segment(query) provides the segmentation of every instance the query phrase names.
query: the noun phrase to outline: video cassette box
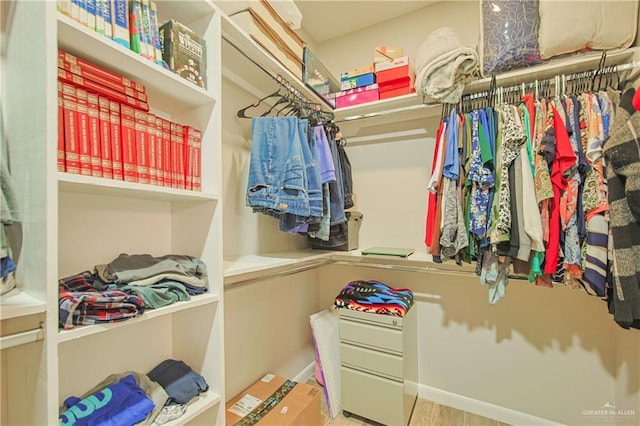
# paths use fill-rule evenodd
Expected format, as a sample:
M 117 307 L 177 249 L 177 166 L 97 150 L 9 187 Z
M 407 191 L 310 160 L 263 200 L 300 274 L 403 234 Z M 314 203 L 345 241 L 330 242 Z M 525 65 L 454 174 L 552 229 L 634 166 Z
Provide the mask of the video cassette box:
M 160 28 L 160 35 L 163 61 L 169 69 L 200 87 L 207 88 L 206 75 L 206 44 L 204 40 L 186 26 L 174 20 L 168 20 Z

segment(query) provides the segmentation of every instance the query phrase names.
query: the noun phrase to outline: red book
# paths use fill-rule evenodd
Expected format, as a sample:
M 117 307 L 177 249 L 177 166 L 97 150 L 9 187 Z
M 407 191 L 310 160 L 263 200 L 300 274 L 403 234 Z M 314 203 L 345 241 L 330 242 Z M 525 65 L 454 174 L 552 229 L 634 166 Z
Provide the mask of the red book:
M 179 123 L 177 127 L 178 133 L 177 138 L 179 146 L 178 147 L 178 162 L 177 160 L 178 167 L 178 171 L 177 173 L 179 181 L 179 189 L 186 189 L 186 148 L 187 146 L 185 137 L 184 130 Z
M 77 107 L 77 136 L 79 144 L 80 162 L 80 171 L 81 175 L 92 176 L 92 166 L 90 142 L 89 127 L 88 110 L 87 91 L 80 87 L 76 87 Z
M 194 129 L 194 145 L 192 150 L 193 176 L 193 191 L 201 191 L 201 166 L 202 168 L 201 155 L 202 133 L 200 130 Z
M 150 159 L 150 155 L 147 119 L 147 113 L 139 110 L 134 110 L 135 132 L 136 162 L 136 169 L 138 176 L 138 182 L 148 184 L 150 183 L 150 172 L 149 167 Z
M 193 129 L 189 126 L 182 126 L 183 138 L 184 159 L 185 167 L 185 189 L 191 190 L 193 185 L 193 166 L 191 154 L 192 154 L 191 149 L 193 145 Z
M 116 91 L 144 102 L 149 102 L 146 93 L 141 92 L 133 88 L 128 87 L 123 84 L 104 77 L 100 75 L 64 60 L 65 59 L 58 57 L 58 67 L 86 80 L 90 80 L 105 87 Z
M 143 93 L 147 92 L 144 86 L 119 74 L 105 69 L 92 63 L 76 57 L 68 53 L 59 50 L 58 57 L 64 61 L 78 67 L 84 71 L 89 71 L 104 78 L 134 89 Z
M 179 188 L 180 184 L 178 174 L 179 167 L 178 166 L 178 151 L 180 143 L 178 140 L 178 124 L 170 121 L 171 131 L 171 144 L 170 153 L 171 163 L 170 167 L 171 173 L 171 188 Z
M 79 145 L 77 137 L 78 133 L 77 128 L 77 107 L 76 88 L 70 84 L 64 83 L 62 85 L 63 95 L 64 134 L 65 148 L 65 153 L 66 171 L 70 173 L 80 174 Z
M 171 123 L 169 120 L 162 118 L 162 139 L 163 167 L 164 187 L 175 187 L 173 178 L 172 173 L 172 148 L 171 127 Z
M 65 151 L 64 132 L 64 105 L 62 89 L 62 82 L 58 81 L 57 83 L 58 87 L 58 129 L 57 162 L 57 167 L 58 171 L 62 172 L 66 171 Z
M 164 159 L 163 146 L 162 118 L 156 116 L 155 119 L 156 150 L 156 162 L 155 160 L 157 185 L 164 186 L 164 169 L 163 163 Z
M 122 157 L 124 180 L 130 182 L 138 182 L 137 163 L 135 116 L 134 109 L 127 105 L 121 104 Z
M 172 154 L 174 158 L 172 160 L 174 174 L 175 187 L 181 189 L 185 189 L 185 171 L 184 138 L 182 126 L 177 123 L 172 123 L 172 143 L 173 149 Z
M 88 110 L 87 109 L 89 124 L 89 135 L 92 177 L 103 177 L 101 146 L 100 122 L 99 116 L 98 95 L 90 92 L 87 94 Z
M 98 99 L 99 121 L 99 125 L 101 147 L 103 178 L 114 179 L 111 149 L 110 126 L 110 118 L 109 99 L 103 96 L 99 96 Z
M 120 105 L 118 102 L 109 100 L 110 122 L 110 131 L 111 151 L 113 171 L 114 179 L 119 180 L 124 180 L 123 156 L 122 151 L 122 129 L 121 120 Z
M 60 68 L 58 68 L 58 78 L 90 91 L 109 97 L 111 99 L 136 108 L 141 110 L 148 111 L 149 107 L 147 103 L 136 99 L 92 81 L 76 75 L 70 72 Z
M 189 126 L 184 126 L 185 142 L 185 161 L 186 167 L 185 171 L 186 181 L 186 189 L 196 190 L 200 190 L 201 186 L 200 177 L 200 161 L 201 139 L 201 131 Z
M 151 113 L 147 113 L 147 135 L 149 143 L 149 169 L 150 183 L 153 185 L 158 185 L 157 166 L 157 145 L 158 143 L 156 133 L 156 116 Z

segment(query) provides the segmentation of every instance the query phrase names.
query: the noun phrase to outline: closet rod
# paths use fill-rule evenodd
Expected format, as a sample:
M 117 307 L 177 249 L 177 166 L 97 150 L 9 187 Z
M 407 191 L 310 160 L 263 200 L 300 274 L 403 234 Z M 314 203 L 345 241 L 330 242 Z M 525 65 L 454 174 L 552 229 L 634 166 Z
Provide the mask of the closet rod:
M 305 95 L 299 90 L 294 87 L 287 79 L 280 75 L 276 75 L 256 61 L 246 53 L 229 38 L 222 33 L 222 39 L 239 52 L 239 53 L 256 66 L 271 78 L 278 84 L 283 87 L 293 92 L 298 96 L 304 99 L 307 103 L 312 104 L 317 104 L 320 109 L 321 107 L 320 103 L 313 102 Z M 333 108 L 331 105 L 329 105 L 327 100 L 322 97 L 317 98 L 323 101 L 327 105 Z
M 411 272 L 432 273 L 447 275 L 453 275 L 457 276 L 478 278 L 479 276 L 475 272 L 465 271 L 457 271 L 450 269 L 443 269 L 426 266 L 417 266 L 393 264 L 376 263 L 366 262 L 353 262 L 342 260 L 333 260 L 333 264 L 341 265 L 366 267 L 380 269 L 386 269 Z M 517 280 L 528 281 L 527 277 L 509 274 L 508 278 L 511 280 Z
M 232 282 L 224 284 L 224 289 L 225 291 L 249 284 L 265 280 L 287 276 L 299 273 L 332 263 L 332 261 L 328 259 L 320 259 L 311 263 L 307 264 L 291 269 L 284 270 L 276 273 L 243 279 L 237 281 L 233 281 L 233 277 L 228 277 L 227 279 Z
M 43 340 L 44 336 L 43 329 L 42 327 L 34 329 L 1 337 L 0 338 L 0 350 L 3 350 L 14 347 Z
M 602 74 L 596 73 L 602 68 L 592 68 L 577 72 L 567 73 L 565 81 L 587 77 L 594 77 L 596 78 L 601 75 L 612 74 L 618 74 L 628 70 L 637 69 L 640 65 L 640 61 L 634 61 L 621 64 L 608 64 L 603 66 L 602 69 L 610 69 Z M 555 77 L 549 77 L 549 78 L 530 80 L 526 80 L 523 78 L 521 82 L 505 85 L 501 85 L 498 81 L 496 89 L 500 88 L 512 91 L 521 90 L 522 85 L 529 85 L 545 82 L 555 87 L 556 81 Z M 489 89 L 485 89 L 464 93 L 461 97 L 469 96 L 473 97 L 475 95 L 479 98 L 487 96 L 489 92 Z M 555 74 L 555 76 L 562 76 L 566 74 L 560 72 Z M 584 73 L 594 73 L 591 75 L 587 75 Z M 529 91 L 533 87 L 528 87 Z M 449 104 L 451 105 L 458 105 L 457 104 Z

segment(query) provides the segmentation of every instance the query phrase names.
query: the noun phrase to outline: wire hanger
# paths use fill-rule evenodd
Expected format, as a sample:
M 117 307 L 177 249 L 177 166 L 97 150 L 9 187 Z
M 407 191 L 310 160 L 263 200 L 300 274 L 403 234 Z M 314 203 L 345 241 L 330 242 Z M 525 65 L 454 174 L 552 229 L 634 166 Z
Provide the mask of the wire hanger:
M 269 98 L 276 97 L 281 97 L 282 95 L 280 92 L 280 88 L 278 88 L 278 90 L 260 99 L 256 102 L 237 111 L 237 117 L 242 118 L 254 118 L 251 116 L 246 115 L 247 110 L 258 107 L 264 101 Z

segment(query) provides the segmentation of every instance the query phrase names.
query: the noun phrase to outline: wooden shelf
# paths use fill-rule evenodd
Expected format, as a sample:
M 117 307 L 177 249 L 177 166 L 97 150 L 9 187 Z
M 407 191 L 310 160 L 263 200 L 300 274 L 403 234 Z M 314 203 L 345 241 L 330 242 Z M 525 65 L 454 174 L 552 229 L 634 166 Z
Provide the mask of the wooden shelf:
M 217 194 L 194 191 L 144 184 L 128 182 L 117 180 L 100 178 L 69 173 L 59 172 L 58 177 L 59 190 L 62 192 L 81 193 L 100 195 L 106 195 L 131 198 L 165 201 L 179 202 L 202 202 L 218 200 L 219 196 Z
M 174 73 L 146 59 L 129 49 L 100 34 L 95 32 L 62 14 L 58 12 L 58 47 L 74 55 L 141 83 L 146 86 L 150 108 L 172 115 L 184 114 L 184 110 L 214 104 L 216 100 L 216 95 L 204 89 L 197 86 Z
M 259 280 L 272 278 L 281 275 L 287 275 L 321 266 L 330 262 L 330 252 L 319 250 L 313 250 L 309 249 L 290 252 L 281 252 L 252 255 L 246 255 L 224 259 L 224 280 L 225 288 Z
M 225 287 L 236 286 L 248 282 L 272 278 L 279 275 L 287 275 L 333 263 L 347 265 L 376 267 L 380 268 L 430 272 L 473 274 L 475 277 L 475 267 L 471 265 L 459 266 L 453 262 L 435 263 L 430 255 L 420 252 L 415 253 L 406 258 L 394 256 L 372 255 L 362 255 L 361 250 L 343 251 L 300 250 L 293 252 L 280 252 L 256 255 L 247 255 L 224 259 Z
M 206 294 L 195 296 L 191 296 L 191 300 L 187 301 L 177 302 L 167 306 L 155 309 L 146 310 L 142 316 L 119 322 L 93 325 L 77 325 L 74 329 L 66 330 L 60 330 L 58 334 L 58 343 L 62 343 L 72 341 L 87 336 L 112 330 L 118 328 L 136 324 L 162 316 L 168 315 L 185 310 L 192 309 L 203 305 L 215 303 L 219 302 L 219 295 L 211 293 L 204 293 Z
M 194 419 L 201 414 L 210 408 L 221 402 L 220 396 L 211 391 L 209 391 L 196 397 L 189 402 L 186 412 L 180 417 L 172 421 L 165 423 L 165 425 L 172 426 L 183 425 Z
M 14 289 L 9 292 L 1 296 L 0 303 L 0 320 L 20 317 L 45 312 L 46 310 L 46 302 L 38 299 L 19 289 Z
M 442 104 L 419 94 L 416 93 L 337 109 L 334 111 L 338 124 L 348 130 L 348 136 L 360 135 L 367 126 L 380 126 L 400 121 L 405 122 L 412 120 L 417 120 L 440 115 Z M 601 58 L 601 52 L 593 52 L 588 54 L 576 55 L 550 61 L 546 63 L 526 68 L 503 73 L 496 76 L 497 85 L 505 87 L 525 82 L 548 79 L 560 74 L 571 74 L 591 70 L 597 67 Z M 639 48 L 613 50 L 607 53 L 606 65 L 631 63 L 640 51 Z M 491 82 L 491 77 L 485 77 L 467 84 L 465 88 L 465 93 L 473 93 L 488 90 Z M 365 132 L 375 134 L 377 130 Z

